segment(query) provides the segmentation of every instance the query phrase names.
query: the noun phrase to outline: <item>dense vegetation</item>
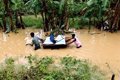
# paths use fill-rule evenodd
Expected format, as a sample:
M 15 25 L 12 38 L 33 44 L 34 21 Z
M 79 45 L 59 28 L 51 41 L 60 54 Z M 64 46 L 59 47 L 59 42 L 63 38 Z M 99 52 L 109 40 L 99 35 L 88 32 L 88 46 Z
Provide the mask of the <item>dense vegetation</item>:
M 105 75 L 97 68 L 99 67 L 93 66 L 85 60 L 82 60 L 76 59 L 72 57 L 65 57 L 54 60 L 55 59 L 51 57 L 47 57 L 39 58 L 35 56 L 31 56 L 31 55 L 25 58 L 14 59 L 12 58 L 7 58 L 5 61 L 5 63 L 2 63 L 0 66 L 0 80 L 105 80 Z
M 90 25 L 97 26 L 97 28 L 102 28 L 100 27 L 104 26 L 104 22 L 107 21 L 109 26 L 108 30 L 112 32 L 120 29 L 120 1 L 118 0 L 0 0 L 0 26 L 2 27 L 3 31 L 10 32 L 8 31 L 13 31 L 17 28 L 25 28 L 24 23 L 22 17 L 24 15 L 35 14 L 37 17 L 37 15 L 41 15 L 41 20 L 42 24 L 44 31 L 48 31 L 52 29 L 64 27 L 64 29 L 68 30 L 69 28 L 69 26 L 74 26 L 77 28 L 81 27 L 81 23 L 88 23 L 85 25 L 89 25 L 89 29 L 90 29 Z M 78 25 L 77 27 L 75 26 Z

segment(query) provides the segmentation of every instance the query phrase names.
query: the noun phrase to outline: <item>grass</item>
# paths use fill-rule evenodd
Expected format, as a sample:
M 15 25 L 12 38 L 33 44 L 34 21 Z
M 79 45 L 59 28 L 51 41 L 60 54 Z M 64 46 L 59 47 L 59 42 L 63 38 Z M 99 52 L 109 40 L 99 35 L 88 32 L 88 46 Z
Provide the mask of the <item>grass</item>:
M 23 17 L 23 21 L 24 21 L 26 27 L 31 27 L 38 28 L 42 28 L 43 27 L 43 23 L 42 19 L 40 15 L 37 16 L 39 17 L 35 17 L 34 15 L 27 15 Z M 77 17 L 78 18 L 70 19 L 69 20 L 69 26 L 70 28 L 81 29 L 86 28 L 86 25 L 88 25 L 88 19 L 85 19 Z
M 86 60 L 82 60 L 67 56 L 68 57 L 58 58 L 56 63 L 56 59 L 51 57 L 46 57 L 40 58 L 31 55 L 24 58 L 16 59 L 11 58 L 7 58 L 4 63 L 1 64 L 0 69 L 0 80 L 105 80 L 105 75 L 100 71 L 98 67 L 92 65 Z
M 24 22 L 26 27 L 30 27 L 41 28 L 43 27 L 43 24 L 41 16 L 36 17 L 33 15 L 26 15 L 28 16 L 24 16 L 23 19 Z M 72 19 L 69 19 L 69 24 L 70 28 L 82 29 L 85 28 L 86 25 L 88 25 L 88 21 L 84 19 L 76 18 Z
M 29 16 L 24 16 L 23 19 L 24 22 L 26 27 L 33 27 L 38 28 L 42 28 L 43 26 L 42 20 L 40 16 L 35 17 L 34 15 L 27 15 Z

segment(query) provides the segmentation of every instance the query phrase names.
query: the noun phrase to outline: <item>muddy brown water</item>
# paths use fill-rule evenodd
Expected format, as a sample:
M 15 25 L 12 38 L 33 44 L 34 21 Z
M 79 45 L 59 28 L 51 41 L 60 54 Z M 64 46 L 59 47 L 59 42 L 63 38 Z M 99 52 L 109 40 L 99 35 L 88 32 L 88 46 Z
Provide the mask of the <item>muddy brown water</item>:
M 73 56 L 77 58 L 83 59 L 87 59 L 94 64 L 99 66 L 102 70 L 106 71 L 107 74 L 109 74 L 109 79 L 107 80 L 110 80 L 111 73 L 109 68 L 107 67 L 106 63 L 108 63 L 113 71 L 116 75 L 116 80 L 118 80 L 120 73 L 119 74 L 120 66 L 120 32 L 115 33 L 103 32 L 105 31 L 92 30 L 91 33 L 101 33 L 99 34 L 88 34 L 88 30 L 77 30 L 76 32 L 77 36 L 80 40 L 82 43 L 82 47 L 78 49 L 76 48 L 74 44 L 71 44 L 68 48 L 62 49 L 53 49 L 55 50 L 47 49 L 40 49 L 36 51 L 33 50 L 33 47 L 29 46 L 25 46 L 25 41 L 26 33 L 32 32 L 36 32 L 39 30 L 35 29 L 32 29 L 28 28 L 24 30 L 18 30 L 19 33 L 16 34 L 12 32 L 6 35 L 3 34 L 1 30 L 0 33 L 0 60 L 2 61 L 4 58 L 12 56 L 13 57 L 17 57 L 26 56 L 31 54 L 40 56 L 41 57 L 48 56 L 52 56 L 57 58 L 67 56 Z

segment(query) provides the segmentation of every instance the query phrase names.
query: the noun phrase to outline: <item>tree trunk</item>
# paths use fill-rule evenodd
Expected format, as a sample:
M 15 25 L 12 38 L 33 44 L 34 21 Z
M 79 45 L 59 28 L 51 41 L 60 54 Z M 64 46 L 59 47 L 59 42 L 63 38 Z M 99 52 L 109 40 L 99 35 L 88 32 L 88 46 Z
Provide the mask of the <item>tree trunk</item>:
M 7 13 L 7 17 L 8 15 L 10 19 L 11 31 L 13 31 L 14 25 L 13 24 L 12 13 L 10 9 L 9 8 L 9 0 L 3 0 L 6 13 L 5 14 Z
M 48 32 L 49 30 L 49 22 L 45 13 L 45 20 L 44 25 L 45 23 L 44 28 L 44 32 Z
M 91 16 L 89 19 L 88 25 L 89 23 L 88 32 L 89 33 L 90 33 L 91 27 Z
M 25 29 L 25 27 L 23 22 L 22 15 L 20 15 L 20 20 L 22 29 Z
M 15 30 L 14 29 L 14 26 L 12 17 L 12 13 L 10 11 L 9 15 L 10 21 L 11 31 Z
M 9 0 L 3 0 L 5 9 L 5 11 L 8 11 L 8 6 Z
M 2 19 L 3 25 L 3 32 L 5 32 L 7 30 L 6 25 L 6 20 L 5 15 Z
M 3 27 L 0 21 L 0 26 L 3 30 Z
M 68 32 L 69 29 L 69 18 L 66 18 L 65 23 L 65 27 Z
M 120 7 L 119 0 L 118 0 L 116 4 L 115 9 L 114 20 L 112 26 L 112 30 L 116 30 L 114 29 L 118 28 L 118 25 L 117 25 L 119 21 L 120 11 Z
M 41 10 L 41 14 L 43 22 L 45 21 L 44 16 L 43 10 L 42 12 Z
M 7 30 L 6 21 L 6 13 L 5 12 L 9 11 L 8 10 L 8 0 L 3 0 L 4 4 L 5 11 L 4 14 L 3 19 L 2 17 L 3 25 L 3 31 L 5 32 Z
M 44 20 L 44 32 L 50 31 L 49 30 L 49 23 L 47 15 L 48 11 L 47 8 L 47 4 L 46 0 L 41 0 L 43 9 L 43 14 L 45 15 L 41 15 L 45 17 L 43 18 Z
M 15 14 L 15 19 L 16 21 L 15 22 L 16 28 L 20 28 L 20 23 L 18 17 L 18 11 L 16 11 Z

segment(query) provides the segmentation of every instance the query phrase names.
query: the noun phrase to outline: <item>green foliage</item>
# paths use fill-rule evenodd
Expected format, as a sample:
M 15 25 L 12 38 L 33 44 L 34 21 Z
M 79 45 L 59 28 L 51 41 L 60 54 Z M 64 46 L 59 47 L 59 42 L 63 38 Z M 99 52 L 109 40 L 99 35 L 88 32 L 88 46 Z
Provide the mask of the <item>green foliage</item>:
M 10 5 L 13 11 L 20 10 L 18 11 L 22 10 L 21 11 L 25 8 L 22 8 L 26 6 L 25 5 L 23 1 L 24 0 L 11 0 L 11 5 Z
M 14 60 L 11 58 L 9 58 L 5 60 L 5 64 L 7 64 L 5 66 L 1 68 L 0 73 L 0 79 L 3 80 L 3 79 L 6 80 L 15 80 L 14 66 Z
M 70 18 L 70 28 L 71 26 L 78 29 L 83 28 L 83 27 L 86 23 L 90 26 L 92 22 L 96 23 L 100 23 L 105 20 L 110 18 L 110 17 L 115 14 L 109 14 L 109 12 L 113 12 L 112 8 L 113 10 L 114 8 L 112 7 L 111 6 L 113 2 L 114 4 L 113 6 L 115 7 L 115 4 L 117 0 L 113 1 L 115 0 L 8 0 L 8 6 L 11 12 L 10 12 L 12 17 L 14 18 L 18 12 L 18 17 L 19 15 L 30 14 L 35 14 L 36 17 L 39 14 L 41 14 L 41 18 L 34 18 L 28 17 L 24 18 L 25 25 L 28 27 L 35 26 L 37 28 L 41 28 L 43 25 L 44 31 L 49 31 L 52 30 L 50 29 L 61 28 L 64 24 L 66 28 L 63 29 L 68 29 L 68 24 L 67 24 Z M 5 0 L 0 0 L 0 18 L 7 17 L 8 17 L 9 10 L 5 10 L 5 6 L 3 2 Z M 93 18 L 98 19 L 94 22 L 92 19 Z M 74 21 L 76 22 L 72 22 L 71 18 L 76 20 Z M 114 23 L 109 23 L 109 25 L 112 25 Z M 78 18 L 80 19 L 76 19 L 76 17 Z M 88 21 L 92 20 L 91 22 Z M 84 17 L 86 19 L 83 19 Z M 93 25 L 96 26 L 96 24 Z M 3 24 L 2 21 L 1 23 Z M 83 18 L 81 18 L 82 16 Z M 120 22 L 119 20 L 118 22 Z M 87 23 L 89 22 L 89 24 Z M 89 20 L 86 20 L 87 19 Z
M 4 5 L 2 1 L 3 0 L 0 0 L 0 19 L 4 14 Z
M 1 64 L 0 69 L 0 80 L 104 80 L 105 78 L 105 77 L 102 72 L 100 72 L 99 68 L 95 66 L 93 66 L 86 60 L 82 60 L 76 59 L 72 57 L 64 57 L 60 59 L 55 60 L 55 59 L 51 57 L 47 57 L 39 58 L 35 56 L 30 55 L 25 58 L 24 57 L 21 63 L 19 60 L 13 60 L 15 59 L 11 58 L 6 59 L 4 64 Z M 28 63 L 25 63 L 26 62 Z M 16 64 L 17 63 L 19 64 Z
M 90 76 L 91 74 L 90 70 L 91 72 L 90 67 L 87 62 L 87 61 L 76 60 L 75 58 L 69 57 L 64 57 L 62 60 L 62 64 L 64 64 L 65 68 L 65 70 L 64 70 L 66 74 L 69 74 L 71 76 L 69 77 L 74 76 L 72 78 L 78 80 L 82 79 L 83 80 L 88 80 L 92 77 Z
M 41 28 L 43 27 L 43 25 L 42 21 L 40 17 L 30 16 L 24 16 L 23 19 L 24 22 L 26 27 L 30 27 Z
M 75 19 L 70 19 L 70 28 L 74 28 L 78 29 L 82 28 L 79 23 L 80 18 L 79 20 L 79 18 L 73 18 Z
M 105 13 L 110 6 L 109 6 L 111 2 L 111 0 L 88 0 L 87 3 L 87 8 L 86 6 L 87 11 L 85 12 L 84 16 L 90 19 L 90 18 L 95 17 L 99 20 L 97 21 L 101 21 L 102 20 L 104 15 L 105 15 Z
M 26 13 L 31 13 L 36 15 L 39 14 L 39 13 L 41 9 L 41 5 L 39 1 L 40 0 L 30 0 L 25 3 L 25 4 L 27 11 L 26 9 Z
M 84 18 L 80 17 L 82 18 L 76 17 L 78 18 L 74 18 L 70 19 L 70 26 L 69 24 L 70 28 L 82 29 L 84 28 L 88 25 L 88 21 L 90 21 L 86 18 Z

